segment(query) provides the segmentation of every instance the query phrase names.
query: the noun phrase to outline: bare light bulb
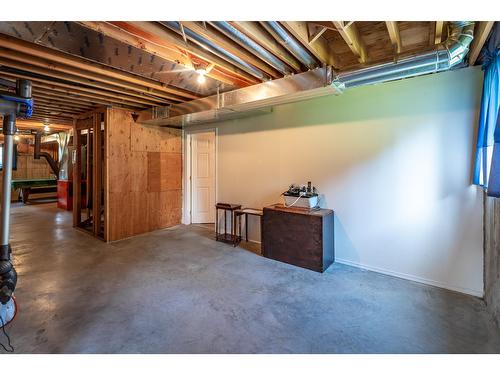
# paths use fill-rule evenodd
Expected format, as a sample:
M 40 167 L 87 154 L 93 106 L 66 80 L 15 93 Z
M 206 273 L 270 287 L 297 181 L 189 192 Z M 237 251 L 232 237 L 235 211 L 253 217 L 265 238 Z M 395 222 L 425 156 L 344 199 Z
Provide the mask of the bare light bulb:
M 49 125 L 45 125 L 43 129 L 45 133 L 46 132 L 49 132 L 50 130 L 50 129 Z
M 206 76 L 207 71 L 204 69 L 197 69 L 196 72 L 198 73 L 197 82 L 200 84 L 204 84 L 206 81 L 205 74 Z
M 19 135 L 15 135 L 14 138 L 15 141 L 19 141 L 20 139 Z

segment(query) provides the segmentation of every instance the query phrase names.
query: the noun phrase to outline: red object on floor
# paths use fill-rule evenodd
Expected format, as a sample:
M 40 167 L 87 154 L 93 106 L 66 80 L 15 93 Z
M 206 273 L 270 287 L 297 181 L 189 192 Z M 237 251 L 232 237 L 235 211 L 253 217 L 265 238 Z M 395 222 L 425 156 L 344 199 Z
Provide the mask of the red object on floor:
M 73 206 L 73 180 L 57 180 L 57 200 L 58 198 L 57 207 L 59 208 L 71 211 Z M 82 194 L 81 203 L 83 209 L 86 204 L 85 195 L 86 181 L 82 180 Z

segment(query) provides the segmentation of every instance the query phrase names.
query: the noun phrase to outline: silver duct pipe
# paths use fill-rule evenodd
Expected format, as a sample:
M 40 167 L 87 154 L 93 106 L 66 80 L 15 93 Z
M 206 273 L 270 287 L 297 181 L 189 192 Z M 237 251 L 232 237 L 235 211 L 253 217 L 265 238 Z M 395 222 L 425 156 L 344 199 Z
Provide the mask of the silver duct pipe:
M 435 51 L 408 58 L 392 63 L 382 64 L 350 72 L 341 73 L 337 76 L 337 80 L 347 88 L 400 79 L 447 70 L 461 62 L 469 50 L 469 46 L 473 39 L 474 22 L 453 22 L 449 24 L 449 38 L 439 45 L 437 50 Z
M 262 72 L 250 64 L 247 63 L 238 57 L 228 52 L 214 43 L 190 30 L 189 28 L 183 27 L 186 37 L 211 53 L 223 59 L 236 66 L 255 77 L 263 81 L 268 81 L 271 77 Z M 161 24 L 182 35 L 182 31 L 179 22 L 173 21 L 160 21 Z
M 289 75 L 295 73 L 287 65 L 271 53 L 254 41 L 228 23 L 223 21 L 208 22 L 218 30 L 245 48 L 254 54 L 262 60 L 273 67 L 284 75 Z
M 288 33 L 278 22 L 274 21 L 266 21 L 261 23 L 270 34 L 281 44 L 287 49 L 302 63 L 309 69 L 313 69 L 319 66 L 319 65 L 313 56 L 307 51 L 292 37 Z
M 385 63 L 335 75 L 330 67 L 319 68 L 261 84 L 171 106 L 167 115 L 158 117 L 150 113 L 140 121 L 146 124 L 164 126 L 183 126 L 221 120 L 225 118 L 234 118 L 246 116 L 252 111 L 261 111 L 272 106 L 315 97 L 332 94 L 341 94 L 345 88 L 367 85 L 395 80 L 447 70 L 459 64 L 466 55 L 473 38 L 474 22 L 451 22 L 449 26 L 449 36 L 447 40 L 439 45 L 435 51 L 403 59 L 397 62 Z

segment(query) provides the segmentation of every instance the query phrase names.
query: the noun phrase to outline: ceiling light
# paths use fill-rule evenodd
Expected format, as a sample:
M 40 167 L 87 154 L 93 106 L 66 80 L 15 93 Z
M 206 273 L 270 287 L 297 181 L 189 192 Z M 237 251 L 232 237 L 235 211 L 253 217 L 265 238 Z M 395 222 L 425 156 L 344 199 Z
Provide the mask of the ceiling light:
M 43 129 L 45 133 L 46 132 L 49 132 L 50 130 L 50 129 L 49 125 L 45 125 Z
M 14 138 L 15 141 L 19 141 L 20 140 L 20 136 L 19 135 L 15 135 Z
M 205 83 L 206 79 L 205 76 L 207 72 L 206 69 L 198 69 L 197 68 L 196 73 L 198 73 L 197 81 L 200 85 L 201 84 Z

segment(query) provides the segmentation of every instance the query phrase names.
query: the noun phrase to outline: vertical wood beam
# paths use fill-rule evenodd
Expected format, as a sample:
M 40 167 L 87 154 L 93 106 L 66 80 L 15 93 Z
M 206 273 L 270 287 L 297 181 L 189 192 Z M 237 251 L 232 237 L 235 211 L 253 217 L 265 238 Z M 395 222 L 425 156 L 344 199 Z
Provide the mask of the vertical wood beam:
M 92 182 L 93 192 L 92 197 L 93 201 L 92 205 L 93 217 L 93 231 L 95 236 L 100 237 L 101 235 L 101 201 L 102 179 L 102 144 L 101 121 L 101 112 L 93 113 L 93 166 L 92 171 L 93 177 Z
M 75 153 L 76 159 L 73 168 L 73 227 L 77 227 L 81 221 L 81 146 L 80 131 L 77 127 L 77 120 L 73 120 L 73 145 L 75 149 Z
M 360 63 L 364 63 L 367 62 L 367 55 L 366 48 L 361 38 L 358 30 L 354 22 L 349 25 L 345 25 L 343 21 L 332 21 L 332 22 L 336 28 L 353 53 L 357 56 Z
M 441 43 L 442 39 L 442 35 L 443 31 L 444 21 L 436 21 L 435 26 L 434 40 L 434 44 L 437 44 Z
M 386 25 L 391 41 L 392 44 L 397 54 L 401 53 L 402 46 L 401 39 L 398 26 L 397 21 L 385 21 Z
M 488 37 L 495 22 L 493 21 L 481 21 L 476 27 L 474 33 L 474 39 L 472 42 L 469 55 L 469 65 L 474 65 L 478 57 L 480 52 Z

